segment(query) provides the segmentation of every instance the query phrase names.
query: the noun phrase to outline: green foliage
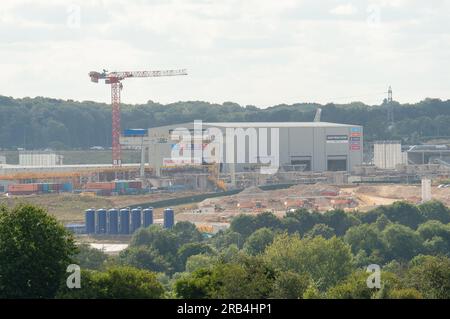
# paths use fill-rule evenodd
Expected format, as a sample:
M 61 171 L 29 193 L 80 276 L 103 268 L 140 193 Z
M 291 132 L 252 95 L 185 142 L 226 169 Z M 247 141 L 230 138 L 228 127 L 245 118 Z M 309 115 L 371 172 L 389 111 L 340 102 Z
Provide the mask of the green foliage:
M 72 235 L 53 217 L 47 214 L 43 209 L 30 205 L 21 205 L 9 210 L 4 207 L 0 208 L 0 298 L 51 298 L 55 296 L 61 282 L 65 280 L 67 266 L 73 263 L 72 257 L 77 251 Z
M 308 237 L 312 237 L 321 236 L 326 239 L 330 239 L 331 237 L 335 236 L 335 232 L 333 228 L 325 224 L 317 224 L 305 235 Z
M 220 231 L 212 238 L 212 242 L 216 248 L 216 249 L 220 251 L 232 245 L 234 245 L 239 248 L 242 248 L 243 245 L 245 240 L 241 234 L 230 229 L 228 229 L 224 231 Z
M 445 224 L 450 223 L 450 209 L 446 207 L 443 203 L 434 200 L 419 205 L 418 208 L 426 220 L 436 220 L 441 222 Z
M 334 229 L 336 236 L 343 236 L 348 229 L 353 226 L 359 224 L 359 220 L 353 216 L 344 212 L 343 210 L 332 210 L 324 213 L 322 219 L 323 223 Z
M 393 299 L 422 299 L 423 297 L 421 293 L 416 289 L 412 288 L 402 288 L 400 289 L 393 289 L 393 290 L 389 292 L 388 298 Z
M 281 219 L 281 228 L 288 232 L 290 234 L 299 233 L 299 230 L 301 226 L 301 224 L 299 220 L 293 217 L 289 216 L 289 212 L 288 215 Z
M 390 221 L 404 225 L 409 227 L 413 229 L 417 228 L 419 224 L 424 223 L 425 219 L 420 210 L 415 205 L 401 201 L 397 202 L 389 206 L 382 206 L 375 209 L 370 213 L 368 217 L 369 219 L 375 217 L 375 219 L 384 214 Z M 364 222 L 372 222 L 374 221 L 365 220 L 363 219 Z
M 99 249 L 92 248 L 87 244 L 79 244 L 78 247 L 78 253 L 74 257 L 75 263 L 80 266 L 81 269 L 86 269 L 97 270 L 101 270 L 107 260 L 108 256 Z
M 161 255 L 152 245 L 146 246 L 140 245 L 142 246 L 133 246 L 126 249 L 120 252 L 119 257 L 119 261 L 121 264 L 131 266 L 136 268 L 143 269 L 156 272 L 162 272 L 171 273 L 173 269 L 172 264 L 167 260 L 167 256 Z
M 271 298 L 282 299 L 302 299 L 309 286 L 311 285 L 311 277 L 307 274 L 300 274 L 290 271 L 289 271 L 279 273 L 275 280 L 273 288 L 271 295 Z
M 264 109 L 252 107 L 242 107 L 234 103 L 226 102 L 222 105 L 198 101 L 178 102 L 164 105 L 150 101 L 140 105 L 121 105 L 121 114 L 123 127 L 153 127 L 178 123 L 190 122 L 196 119 L 212 122 L 254 121 L 267 122 L 311 121 L 314 117 L 315 108 L 322 107 L 322 120 L 332 122 L 364 125 L 365 140 L 370 141 L 381 139 L 401 139 L 407 143 L 419 143 L 424 137 L 443 136 L 450 136 L 450 101 L 442 101 L 438 99 L 427 99 L 416 104 L 395 105 L 397 121 L 393 130 L 388 129 L 389 122 L 385 121 L 387 104 L 383 104 L 378 107 L 371 107 L 361 104 L 336 105 L 332 104 L 322 105 L 310 103 L 287 105 L 279 105 Z M 0 96 L 0 144 L 7 148 L 24 147 L 28 149 L 45 148 L 51 146 L 74 148 L 85 148 L 95 145 L 107 147 L 111 145 L 111 114 L 110 105 L 85 101 L 81 102 L 67 101 L 41 97 L 17 99 Z
M 344 239 L 351 247 L 353 254 L 363 254 L 363 256 L 370 256 L 374 257 L 379 256 L 385 256 L 387 251 L 387 245 L 384 241 L 381 233 L 376 226 L 367 224 L 363 224 L 351 227 L 345 234 Z M 382 259 L 377 261 L 378 264 Z M 372 263 L 376 261 L 373 259 Z
M 206 246 L 199 243 L 203 241 L 202 234 L 199 232 L 194 224 L 189 222 L 179 222 L 171 229 L 165 229 L 157 225 L 153 225 L 147 228 L 141 228 L 134 234 L 129 248 L 121 253 L 121 263 L 155 271 L 161 271 L 167 273 L 171 273 L 174 271 L 184 270 L 186 260 L 189 256 L 189 247 L 191 251 L 191 255 L 202 253 L 206 253 Z M 194 244 L 190 246 L 187 246 L 180 252 L 182 246 L 187 244 Z M 198 243 L 205 249 L 198 249 Z
M 267 298 L 271 292 L 275 277 L 275 273 L 260 257 L 255 257 L 241 256 L 236 262 L 228 263 L 218 263 L 211 270 L 204 269 L 200 269 L 186 277 L 177 280 L 174 287 L 177 294 L 180 298 L 207 298 L 224 299 L 231 298 L 244 299 Z
M 298 210 L 294 211 L 296 212 L 291 212 L 287 213 L 285 218 L 293 218 L 297 220 L 299 228 L 298 227 L 297 231 L 300 235 L 304 235 L 314 227 L 314 225 L 321 222 L 320 218 L 321 218 L 320 214 L 319 214 L 315 212 L 311 213 L 307 210 L 305 209 L 302 209 Z
M 393 224 L 386 227 L 384 231 L 382 232 L 383 238 L 387 246 L 388 255 L 389 255 L 391 259 L 404 260 L 409 260 L 423 251 L 423 241 L 419 234 L 408 227 L 398 224 Z
M 198 255 L 189 256 L 186 262 L 186 267 L 185 267 L 187 272 L 191 273 L 201 268 L 208 269 L 210 268 L 216 263 L 217 259 L 215 256 L 206 255 L 202 254 L 198 254 Z
M 229 298 L 248 299 L 253 299 L 268 298 L 271 292 L 275 276 L 274 270 L 259 257 L 251 257 L 243 256 L 234 264 L 219 265 L 215 270 L 214 276 L 217 289 L 211 294 L 213 298 L 225 299 Z
M 231 231 L 236 232 L 243 236 L 243 238 L 246 238 L 250 236 L 257 228 L 255 217 L 248 215 L 242 214 L 236 217 L 231 221 L 230 228 Z
M 242 215 L 232 220 L 230 228 L 205 239 L 192 223 L 180 222 L 171 230 L 156 225 L 140 230 L 133 236 L 130 246 L 117 256 L 108 256 L 83 244 L 77 249 L 70 234 L 51 217 L 41 210 L 32 206 L 20 206 L 10 211 L 0 207 L 0 297 L 54 297 L 59 288 L 59 298 L 331 298 L 384 298 L 405 299 L 428 298 L 449 298 L 450 266 L 450 224 L 443 224 L 445 212 L 439 203 L 416 207 L 402 202 L 393 205 L 380 207 L 366 213 L 346 213 L 337 209 L 324 213 L 296 210 L 279 219 L 271 213 L 249 216 Z M 67 264 L 74 262 L 82 266 L 82 289 L 67 289 L 65 282 Z M 369 274 L 362 271 L 370 264 L 379 264 L 382 269 L 382 289 L 368 289 L 366 283 Z
M 257 229 L 264 228 L 268 228 L 274 230 L 278 229 L 281 225 L 280 219 L 275 216 L 272 212 L 264 212 L 257 215 L 254 220 L 255 228 Z
M 89 271 L 82 271 L 81 278 L 81 288 L 77 289 L 69 289 L 65 287 L 61 288 L 58 297 L 66 299 L 153 299 L 157 299 L 163 297 L 164 291 L 163 287 L 158 281 L 155 274 L 151 272 L 130 267 L 115 267 L 109 269 L 105 272 Z
M 424 250 L 427 254 L 436 255 L 450 255 L 449 248 L 449 241 L 445 240 L 441 237 L 436 236 L 431 239 L 424 242 Z
M 392 223 L 384 214 L 382 214 L 376 219 L 375 224 L 376 226 L 379 231 L 383 231 L 386 227 Z
M 445 257 L 427 256 L 418 256 L 411 261 L 411 267 L 405 277 L 406 284 L 410 287 L 417 289 L 425 298 L 450 299 L 450 259 Z
M 367 253 L 363 250 L 359 250 L 354 257 L 354 265 L 357 267 L 365 267 L 371 264 L 375 264 L 382 265 L 385 261 L 385 256 L 382 254 L 377 250 L 370 254 Z
M 219 259 L 223 262 L 235 262 L 237 259 L 240 253 L 241 252 L 237 246 L 232 244 L 224 249 L 220 252 Z
M 312 283 L 306 290 L 303 295 L 303 299 L 323 299 L 324 297 L 324 293 L 320 292 L 315 283 Z
M 426 253 L 434 255 L 450 255 L 450 224 L 445 225 L 440 222 L 436 220 L 432 220 L 420 225 L 418 228 L 418 232 L 424 240 L 424 246 Z
M 182 222 L 177 222 L 174 226 L 172 230 L 177 238 L 179 246 L 185 244 L 190 243 L 195 243 L 199 242 L 203 240 L 202 234 L 201 233 L 193 223 L 185 221 L 180 221 Z
M 359 271 L 353 273 L 347 278 L 342 282 L 335 286 L 330 288 L 327 292 L 326 297 L 332 299 L 372 299 L 377 290 L 368 288 L 366 281 L 370 274 L 365 272 Z
M 198 269 L 188 276 L 182 277 L 174 282 L 174 290 L 176 294 L 179 298 L 190 299 L 205 299 L 210 297 L 210 292 L 214 289 L 212 276 L 213 270 L 209 269 L 203 269 Z
M 206 255 L 210 255 L 214 254 L 214 252 L 210 245 L 203 243 L 187 243 L 180 247 L 177 253 L 177 255 L 179 263 L 179 269 L 183 270 L 185 269 L 186 261 L 187 261 L 189 257 L 196 255 L 202 254 Z
M 164 229 L 158 225 L 153 225 L 147 228 L 142 228 L 137 231 L 133 236 L 130 246 L 139 246 L 143 245 L 147 246 L 151 245 L 162 255 L 170 254 L 171 255 L 175 255 L 177 251 L 178 247 L 178 239 L 176 235 L 172 231 L 168 231 Z
M 450 223 L 449 225 L 445 225 L 440 222 L 436 220 L 430 220 L 425 223 L 421 224 L 418 228 L 418 232 L 423 239 L 431 239 L 437 236 L 445 239 L 450 241 Z
M 320 290 L 325 290 L 334 285 L 352 272 L 352 256 L 350 247 L 341 240 L 335 237 L 328 240 L 321 237 L 309 238 L 302 239 L 294 235 L 281 234 L 275 237 L 274 242 L 265 250 L 264 259 L 278 271 L 291 271 L 299 273 L 306 273 L 310 274 L 312 279 L 317 283 Z
M 273 242 L 274 236 L 274 232 L 268 228 L 260 228 L 248 237 L 244 245 L 244 251 L 250 255 L 257 255 L 263 253 L 267 246 Z

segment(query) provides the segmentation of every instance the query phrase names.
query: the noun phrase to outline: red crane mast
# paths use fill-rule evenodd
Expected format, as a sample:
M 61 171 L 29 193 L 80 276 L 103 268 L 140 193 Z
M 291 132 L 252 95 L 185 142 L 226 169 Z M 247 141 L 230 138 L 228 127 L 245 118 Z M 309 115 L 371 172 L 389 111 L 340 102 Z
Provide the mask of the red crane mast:
M 89 72 L 89 76 L 92 82 L 98 83 L 99 80 L 104 80 L 106 84 L 110 84 L 111 86 L 112 122 L 112 162 L 114 166 L 120 166 L 121 164 L 120 128 L 120 93 L 123 87 L 121 81 L 127 78 L 161 77 L 166 76 L 174 76 L 187 75 L 186 69 L 181 69 L 179 70 L 146 71 L 135 71 L 109 72 L 103 69 L 103 72 L 99 72 L 93 71 Z

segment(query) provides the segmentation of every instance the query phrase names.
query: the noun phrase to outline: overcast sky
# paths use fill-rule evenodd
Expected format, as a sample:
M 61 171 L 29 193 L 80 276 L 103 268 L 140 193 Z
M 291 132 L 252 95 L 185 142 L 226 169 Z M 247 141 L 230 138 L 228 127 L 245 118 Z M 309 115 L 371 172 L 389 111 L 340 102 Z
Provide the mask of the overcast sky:
M 0 0 L 0 66 L 2 71 L 0 94 L 13 97 L 40 96 L 79 100 L 109 102 L 110 94 L 108 85 L 91 83 L 87 75 L 90 70 L 148 70 L 188 68 L 189 76 L 170 78 L 129 79 L 124 82 L 122 101 L 129 103 L 144 103 L 148 100 L 164 103 L 189 100 L 202 100 L 221 103 L 228 101 L 265 107 L 281 103 L 314 102 L 346 102 L 359 100 L 371 104 L 380 104 L 389 85 L 393 86 L 395 100 L 402 102 L 417 102 L 429 96 L 448 100 L 450 92 L 450 0 L 362 0 L 356 1 L 316 0 L 89 0 L 66 2 L 58 0 Z

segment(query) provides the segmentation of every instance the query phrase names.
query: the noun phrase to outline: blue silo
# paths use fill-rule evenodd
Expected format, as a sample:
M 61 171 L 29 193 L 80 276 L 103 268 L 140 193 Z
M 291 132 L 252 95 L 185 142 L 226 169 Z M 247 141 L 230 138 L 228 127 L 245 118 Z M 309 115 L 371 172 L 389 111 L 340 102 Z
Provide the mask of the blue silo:
M 120 217 L 119 232 L 121 234 L 126 235 L 130 233 L 130 213 L 129 209 L 121 209 L 120 212 Z
M 113 235 L 118 234 L 118 230 L 119 230 L 118 226 L 119 222 L 119 217 L 118 219 L 119 214 L 118 210 L 114 209 L 110 209 L 108 212 L 108 234 L 112 234 Z
M 131 211 L 131 233 L 135 233 L 134 232 L 141 227 L 141 210 L 140 208 L 136 208 Z
M 173 209 L 169 208 L 166 208 L 164 211 L 164 220 L 163 222 L 164 228 L 169 228 L 169 229 L 173 227 L 174 225 L 174 213 Z
M 107 231 L 107 213 L 105 209 L 100 209 L 98 210 L 97 211 L 97 234 L 105 234 Z
M 96 228 L 95 227 L 95 210 L 93 209 L 87 209 L 85 212 L 85 220 L 86 234 L 91 234 L 95 233 Z
M 150 207 L 143 210 L 143 227 L 148 227 L 153 224 L 153 209 L 154 208 Z

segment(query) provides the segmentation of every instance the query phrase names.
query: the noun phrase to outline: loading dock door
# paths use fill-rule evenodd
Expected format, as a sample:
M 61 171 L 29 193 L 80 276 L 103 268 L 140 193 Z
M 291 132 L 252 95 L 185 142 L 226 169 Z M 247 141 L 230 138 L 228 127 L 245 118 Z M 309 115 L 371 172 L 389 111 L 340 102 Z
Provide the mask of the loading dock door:
M 347 157 L 345 156 L 328 156 L 327 161 L 327 171 L 347 171 Z
M 291 163 L 289 163 L 293 166 L 297 165 L 301 165 L 305 167 L 304 170 L 305 171 L 311 171 L 311 163 L 312 161 L 311 156 L 291 156 Z

